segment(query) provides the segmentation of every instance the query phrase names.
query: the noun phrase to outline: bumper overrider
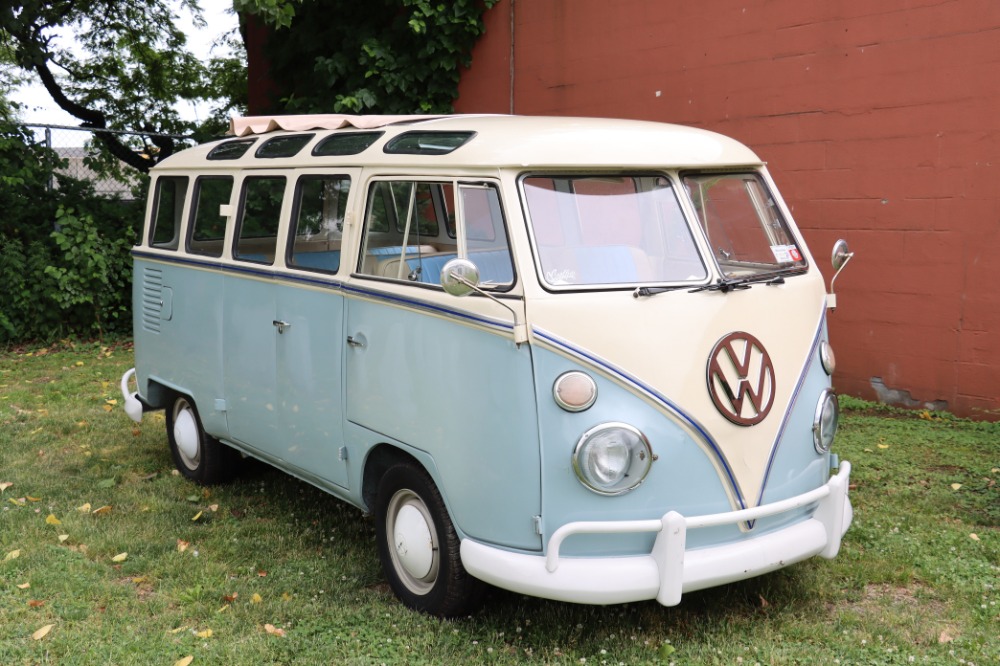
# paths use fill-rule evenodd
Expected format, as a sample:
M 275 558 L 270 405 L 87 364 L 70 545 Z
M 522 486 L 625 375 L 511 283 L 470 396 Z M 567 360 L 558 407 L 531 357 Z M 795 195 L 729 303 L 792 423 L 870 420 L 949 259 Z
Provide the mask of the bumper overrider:
M 462 564 L 470 574 L 500 588 L 542 598 L 589 604 L 610 604 L 655 599 L 666 607 L 679 604 L 682 594 L 764 574 L 818 555 L 831 560 L 838 554 L 842 536 L 854 519 L 848 493 L 851 464 L 841 461 L 838 473 L 818 489 L 777 502 L 739 511 L 690 517 L 672 510 L 658 519 L 647 520 L 568 523 L 555 531 L 549 539 L 545 556 L 507 551 L 468 539 L 461 541 Z M 816 504 L 812 517 L 774 532 L 723 545 L 685 550 L 687 530 L 748 522 Z M 654 546 L 648 555 L 617 557 L 559 557 L 561 542 L 574 534 L 612 534 L 656 531 Z

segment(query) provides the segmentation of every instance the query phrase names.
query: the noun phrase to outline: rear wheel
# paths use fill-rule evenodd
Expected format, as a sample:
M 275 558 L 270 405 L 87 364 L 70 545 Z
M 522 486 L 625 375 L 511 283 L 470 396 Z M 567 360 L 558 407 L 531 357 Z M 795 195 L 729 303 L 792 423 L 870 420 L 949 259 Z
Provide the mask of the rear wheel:
M 463 614 L 474 608 L 481 601 L 484 584 L 467 573 L 461 563 L 459 540 L 439 492 L 424 470 L 411 463 L 401 463 L 389 469 L 380 480 L 375 505 L 376 527 L 380 561 L 391 588 L 404 604 L 416 610 L 443 617 L 451 617 Z
M 196 408 L 193 402 L 185 396 L 178 396 L 166 414 L 166 427 L 172 456 L 176 467 L 185 477 L 205 485 L 223 483 L 230 480 L 237 472 L 238 455 L 234 450 L 210 436 L 204 431 Z

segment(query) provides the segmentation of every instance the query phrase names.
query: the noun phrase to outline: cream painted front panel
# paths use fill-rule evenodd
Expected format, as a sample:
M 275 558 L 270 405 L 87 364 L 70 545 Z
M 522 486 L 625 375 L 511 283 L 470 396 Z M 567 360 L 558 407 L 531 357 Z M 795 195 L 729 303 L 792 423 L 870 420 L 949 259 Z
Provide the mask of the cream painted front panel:
M 750 289 L 728 292 L 679 290 L 636 299 L 630 290 L 551 294 L 529 301 L 528 316 L 534 344 L 546 346 L 581 360 L 606 376 L 629 386 L 634 392 L 684 424 L 714 464 L 735 508 L 754 506 L 760 496 L 772 452 L 797 385 L 810 356 L 823 316 L 823 282 L 816 271 L 789 278 L 781 285 L 754 284 Z M 754 425 L 738 425 L 725 417 L 713 402 L 708 380 L 709 360 L 718 341 L 735 332 L 745 332 L 759 340 L 774 367 L 773 404 L 766 416 Z M 747 379 L 752 390 L 757 390 L 761 358 L 751 353 Z M 723 362 L 723 370 L 736 391 L 738 370 Z M 756 412 L 745 395 L 743 415 L 750 417 Z M 733 345 L 740 363 L 743 359 L 743 346 Z

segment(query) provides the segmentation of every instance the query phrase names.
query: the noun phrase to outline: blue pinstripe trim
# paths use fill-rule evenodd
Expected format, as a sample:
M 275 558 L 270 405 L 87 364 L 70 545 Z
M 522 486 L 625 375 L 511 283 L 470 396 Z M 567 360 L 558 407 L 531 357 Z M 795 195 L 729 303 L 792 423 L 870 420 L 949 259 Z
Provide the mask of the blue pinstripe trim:
M 338 290 L 344 286 L 338 281 L 303 275 L 279 272 L 273 269 L 257 268 L 251 265 L 245 266 L 239 266 L 213 261 L 202 260 L 179 256 L 175 257 L 149 253 L 133 250 L 132 255 L 143 259 L 215 270 L 221 273 L 242 274 L 250 275 L 278 280 L 310 284 Z
M 207 261 L 178 256 L 167 256 L 133 250 L 132 255 L 136 257 L 168 263 L 172 263 L 216 270 L 222 273 L 244 274 L 284 281 L 316 285 L 352 294 L 390 302 L 440 314 L 453 318 L 496 328 L 507 331 L 513 331 L 513 325 L 504 321 L 488 318 L 414 299 L 346 284 L 342 282 L 303 275 L 260 269 L 249 266 L 237 266 L 216 261 Z
M 628 373 L 600 358 L 592 355 L 551 334 L 532 326 L 534 334 L 553 345 L 573 355 L 601 368 L 648 395 L 695 431 L 714 454 L 725 472 L 725 476 L 741 509 L 747 508 L 740 488 L 724 454 L 703 426 L 666 397 Z
M 495 320 L 423 301 L 408 298 L 394 294 L 362 288 L 357 286 L 344 284 L 342 290 L 347 293 L 390 302 L 444 315 L 453 318 L 472 322 L 508 331 L 513 331 L 513 325 L 501 320 Z

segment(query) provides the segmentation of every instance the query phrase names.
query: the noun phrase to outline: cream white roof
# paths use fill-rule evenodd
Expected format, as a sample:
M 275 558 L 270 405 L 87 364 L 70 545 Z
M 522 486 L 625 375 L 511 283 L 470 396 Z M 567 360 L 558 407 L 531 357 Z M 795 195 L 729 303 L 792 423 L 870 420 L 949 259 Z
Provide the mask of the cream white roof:
M 255 146 L 237 160 L 206 160 L 207 153 L 220 142 L 206 143 L 173 155 L 157 166 L 157 170 L 190 169 L 210 169 L 347 166 L 491 167 L 536 168 L 653 168 L 739 166 L 760 164 L 761 160 L 743 144 L 717 133 L 689 127 L 646 121 L 592 118 L 481 115 L 420 116 L 325 116 L 237 117 L 231 122 L 232 132 L 242 137 L 255 138 L 258 145 L 270 137 L 310 132 L 316 135 L 298 155 L 289 158 L 263 159 L 254 157 Z M 396 135 L 411 131 L 475 132 L 475 136 L 454 151 L 444 155 L 386 154 L 381 148 Z M 312 146 L 330 134 L 375 129 L 383 130 L 386 134 L 359 155 L 316 157 L 311 155 Z

